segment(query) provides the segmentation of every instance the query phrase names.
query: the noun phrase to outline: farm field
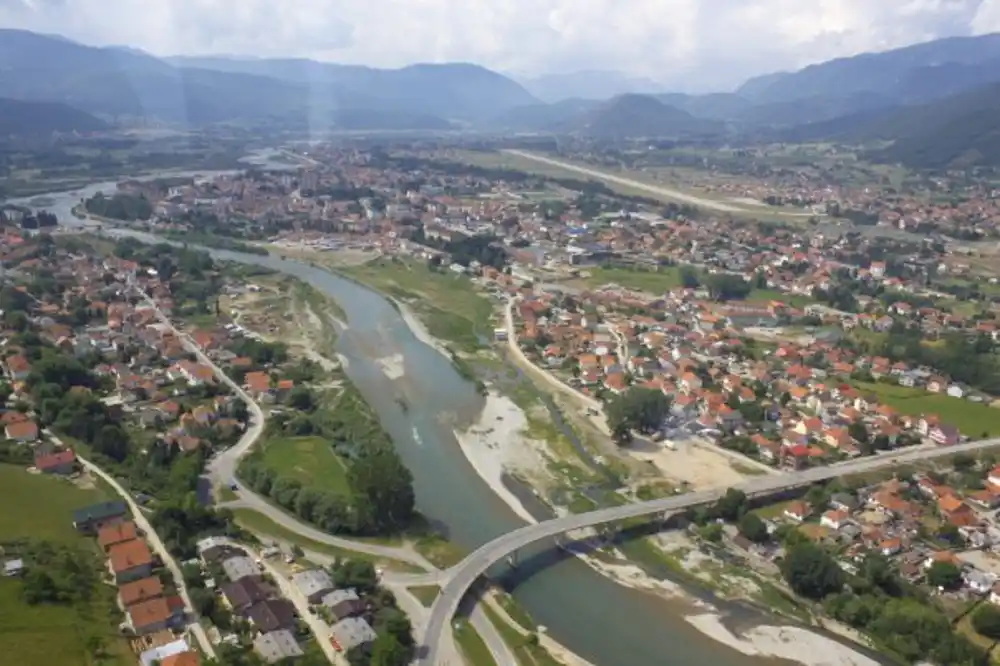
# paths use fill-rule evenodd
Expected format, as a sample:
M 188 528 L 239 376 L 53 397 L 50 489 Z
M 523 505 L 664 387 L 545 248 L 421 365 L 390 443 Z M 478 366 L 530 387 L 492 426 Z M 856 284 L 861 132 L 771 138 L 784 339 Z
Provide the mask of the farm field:
M 319 436 L 277 438 L 269 441 L 263 447 L 263 457 L 265 465 L 276 472 L 278 476 L 295 478 L 306 486 L 318 488 L 347 496 L 351 493 L 346 466 L 333 450 L 329 442 Z
M 987 405 L 949 396 L 929 393 L 921 389 L 908 388 L 890 384 L 876 383 L 853 382 L 857 388 L 874 393 L 881 401 L 907 415 L 936 414 L 945 422 L 954 425 L 966 436 L 975 438 L 1000 436 L 1000 410 Z
M 126 642 L 116 629 L 121 616 L 114 603 L 112 587 L 100 586 L 94 600 L 72 604 L 28 604 L 22 597 L 22 581 L 16 578 L 0 578 L 0 652 L 3 662 L 23 666 L 123 666 L 137 663 Z M 31 474 L 19 466 L 0 464 L 0 501 L 11 510 L 0 512 L 0 538 L 10 552 L 17 548 L 16 542 L 24 540 L 41 541 L 97 554 L 94 540 L 78 534 L 72 525 L 73 510 L 109 499 L 100 489 L 80 489 L 68 481 Z

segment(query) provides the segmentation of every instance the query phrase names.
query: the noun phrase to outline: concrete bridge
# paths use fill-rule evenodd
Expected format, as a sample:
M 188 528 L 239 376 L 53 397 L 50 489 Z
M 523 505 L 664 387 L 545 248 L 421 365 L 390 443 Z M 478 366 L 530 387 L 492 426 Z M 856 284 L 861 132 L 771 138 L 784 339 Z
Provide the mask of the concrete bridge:
M 579 529 L 591 527 L 629 518 L 672 514 L 693 507 L 715 501 L 725 494 L 727 488 L 720 488 L 571 515 L 527 526 L 508 533 L 482 546 L 444 573 L 441 593 L 432 606 L 422 641 L 424 652 L 418 663 L 424 666 L 442 666 L 438 660 L 438 649 L 444 629 L 456 612 L 462 599 L 479 577 L 495 564 L 516 554 L 518 550 L 537 542 Z M 750 496 L 768 495 L 844 476 L 876 471 L 901 465 L 964 453 L 973 453 L 1000 445 L 1000 437 L 939 448 L 918 448 L 893 452 L 834 465 L 776 475 L 757 477 L 735 487 Z

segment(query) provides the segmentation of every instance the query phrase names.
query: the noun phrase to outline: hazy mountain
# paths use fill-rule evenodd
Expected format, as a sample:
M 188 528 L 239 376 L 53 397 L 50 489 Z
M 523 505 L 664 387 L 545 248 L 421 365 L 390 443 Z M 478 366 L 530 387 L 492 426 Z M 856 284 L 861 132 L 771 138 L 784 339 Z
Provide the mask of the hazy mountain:
M 174 64 L 226 72 L 257 75 L 300 84 L 306 87 L 311 98 L 347 98 L 354 95 L 359 96 L 369 105 L 458 119 L 484 118 L 509 108 L 535 103 L 536 99 L 519 84 L 502 75 L 477 65 L 462 63 L 440 64 L 419 64 L 397 69 L 379 69 L 362 66 L 339 65 L 303 59 L 245 59 L 225 57 L 175 57 L 168 60 Z
M 696 117 L 686 111 L 664 104 L 650 95 L 626 94 L 607 101 L 571 120 L 565 129 L 582 135 L 609 139 L 635 137 L 670 137 L 721 132 L 723 124 L 714 120 Z
M 15 135 L 22 136 L 49 135 L 56 132 L 61 133 L 79 132 L 84 133 L 105 130 L 110 127 L 107 123 L 89 114 L 61 103 L 49 102 L 29 102 L 0 98 L 0 136 Z
M 606 100 L 613 97 L 629 93 L 643 93 L 647 94 L 665 92 L 664 87 L 651 79 L 639 77 L 631 77 L 619 72 L 598 70 L 586 70 L 560 74 L 551 74 L 529 79 L 523 80 L 524 87 L 537 98 L 545 102 L 555 102 L 571 99 Z
M 751 101 L 734 93 L 712 93 L 696 95 L 681 93 L 667 93 L 655 95 L 656 99 L 666 104 L 688 112 L 696 116 L 721 120 L 731 120 L 737 118 L 754 105 Z
M 62 102 L 87 112 L 112 119 L 153 118 L 179 124 L 197 126 L 215 122 L 279 120 L 288 124 L 321 127 L 379 129 L 369 124 L 376 119 L 391 129 L 438 129 L 450 126 L 442 117 L 468 119 L 537 101 L 518 84 L 494 72 L 472 65 L 416 65 L 398 70 L 382 70 L 360 67 L 344 67 L 309 61 L 210 59 L 183 59 L 173 64 L 133 49 L 118 47 L 98 48 L 24 31 L 0 30 L 0 89 L 6 97 L 28 101 Z M 371 120 L 361 122 L 366 112 Z
M 599 106 L 601 102 L 596 100 L 574 99 L 566 99 L 550 104 L 535 104 L 511 108 L 495 117 L 488 120 L 489 128 L 519 132 L 554 132 L 566 127 L 575 118 Z
M 893 98 L 901 103 L 917 103 L 944 96 L 1000 79 L 1000 33 L 973 37 L 952 37 L 878 53 L 867 53 L 812 65 L 796 72 L 771 74 L 750 79 L 735 92 L 756 103 L 787 102 L 809 98 L 842 97 L 865 93 L 875 93 Z
M 849 143 L 863 143 L 877 141 L 892 141 L 888 147 L 871 152 L 869 156 L 879 161 L 901 163 L 914 168 L 940 168 L 982 165 L 1000 166 L 1000 82 L 924 104 L 868 110 L 820 122 L 806 124 L 780 131 L 774 138 L 791 142 L 834 140 Z

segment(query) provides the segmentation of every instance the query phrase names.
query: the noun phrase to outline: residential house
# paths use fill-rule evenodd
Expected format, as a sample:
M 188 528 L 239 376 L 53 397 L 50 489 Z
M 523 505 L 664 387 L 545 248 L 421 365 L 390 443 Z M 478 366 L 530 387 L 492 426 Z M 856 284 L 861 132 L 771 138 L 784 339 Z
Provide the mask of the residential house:
M 285 629 L 280 629 L 259 635 L 253 642 L 255 653 L 268 664 L 272 664 L 301 657 L 304 653 L 291 632 Z
M 114 545 L 108 549 L 109 569 L 114 576 L 116 583 L 120 584 L 148 577 L 152 574 L 154 560 L 148 545 L 142 539 L 132 539 L 132 540 Z
M 74 512 L 73 527 L 82 533 L 95 534 L 99 528 L 105 525 L 121 521 L 128 513 L 127 505 L 122 500 L 115 500 L 85 507 Z
M 118 590 L 118 600 L 122 608 L 126 609 L 140 603 L 163 596 L 164 586 L 158 577 L 154 576 L 149 577 L 127 583 L 120 586 Z
M 799 501 L 789 503 L 783 510 L 783 516 L 795 522 L 801 523 L 807 519 L 811 513 L 809 506 L 805 502 Z
M 159 597 L 138 603 L 128 608 L 127 613 L 129 623 L 136 635 L 144 635 L 179 626 L 184 620 L 184 601 L 179 597 L 175 596 L 169 598 Z
M 963 579 L 967 587 L 974 592 L 978 594 L 984 594 L 991 591 L 997 580 L 996 576 L 976 569 L 972 569 L 963 573 Z
M 123 521 L 102 526 L 97 532 L 97 541 L 103 552 L 107 553 L 111 547 L 137 539 L 139 536 L 138 531 L 134 522 L 130 520 L 123 520 Z
M 835 530 L 839 529 L 850 522 L 851 518 L 849 512 L 844 510 L 837 510 L 836 509 L 825 512 L 820 519 L 820 524 Z
M 334 590 L 323 596 L 320 603 L 327 608 L 330 614 L 338 621 L 348 617 L 352 617 L 364 612 L 366 605 L 360 598 L 357 593 L 353 588 Z
M 7 358 L 6 363 L 6 367 L 8 375 L 12 381 L 22 381 L 28 378 L 31 371 L 31 366 L 27 358 L 20 354 L 16 354 Z
M 165 666 L 171 658 L 177 655 L 189 654 L 191 649 L 184 637 L 171 642 L 151 648 L 139 654 L 139 659 L 141 666 L 154 666 L 157 662 L 161 666 Z M 183 662 L 175 663 L 171 666 L 189 666 Z M 194 662 L 196 666 L 198 662 Z
M 41 454 L 37 451 L 34 461 L 34 467 L 43 473 L 61 475 L 65 476 L 74 473 L 77 469 L 77 459 L 74 451 L 69 449 L 47 454 Z
M 292 576 L 292 582 L 307 600 L 311 604 L 318 604 L 325 595 L 335 589 L 333 582 L 329 575 L 324 571 L 320 569 L 313 569 L 298 573 Z
M 253 627 L 262 634 L 277 630 L 294 628 L 296 624 L 296 616 L 294 604 L 285 599 L 270 599 L 256 603 L 245 610 L 245 616 Z
M 244 577 L 251 576 L 259 576 L 261 573 L 260 567 L 249 557 L 244 554 L 232 556 L 222 561 L 221 566 L 227 578 L 231 581 L 236 581 Z
M 199 653 L 190 650 L 166 657 L 160 661 L 160 666 L 200 666 L 201 660 Z
M 338 651 L 348 652 L 352 649 L 374 641 L 378 637 L 367 621 L 359 617 L 348 617 L 337 622 L 330 627 L 331 639 Z
M 273 598 L 277 596 L 276 591 L 260 576 L 245 576 L 236 581 L 224 583 L 221 587 L 221 592 L 225 603 L 234 613 L 242 615 L 251 606 L 259 602 Z
M 931 429 L 929 435 L 930 439 L 936 444 L 942 446 L 951 446 L 959 443 L 960 439 L 960 431 L 956 427 L 946 424 L 940 424 Z
M 37 440 L 39 431 L 36 423 L 31 420 L 25 420 L 7 424 L 5 428 L 5 436 L 9 439 L 17 442 L 24 443 L 33 442 Z

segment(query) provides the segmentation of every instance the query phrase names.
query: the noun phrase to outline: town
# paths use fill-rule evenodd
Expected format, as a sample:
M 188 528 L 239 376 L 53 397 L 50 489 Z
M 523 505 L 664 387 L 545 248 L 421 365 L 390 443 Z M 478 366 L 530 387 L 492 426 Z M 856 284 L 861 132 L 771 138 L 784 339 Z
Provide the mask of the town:
M 531 448 L 532 461 L 504 464 L 558 515 L 725 485 L 738 486 L 743 479 L 1000 437 L 997 306 L 1000 278 L 984 258 L 944 235 L 882 235 L 750 219 L 618 193 L 600 182 L 462 164 L 452 152 L 405 144 L 391 152 L 313 144 L 297 169 L 119 183 L 115 191 L 84 200 L 74 211 L 94 233 L 113 225 L 213 247 L 300 260 L 388 292 L 414 311 L 456 367 L 489 400 L 513 400 L 475 432 L 486 446 Z M 402 608 L 417 589 L 390 585 L 401 606 L 380 591 L 379 572 L 301 552 L 313 543 L 281 534 L 293 524 L 351 538 L 394 534 L 410 526 L 414 500 L 406 471 L 381 456 L 394 447 L 367 408 L 353 415 L 367 432 L 338 414 L 347 400 L 363 403 L 328 344 L 351 325 L 340 308 L 276 281 L 263 269 L 217 263 L 201 251 L 70 233 L 22 235 L 17 211 L 7 210 L 3 247 L 5 290 L 8 459 L 77 483 L 105 469 L 127 481 L 134 511 L 117 502 L 83 509 L 117 579 L 124 627 L 141 662 L 219 653 L 223 659 L 359 661 L 386 650 L 404 664 L 414 652 L 411 625 L 422 611 Z M 658 562 L 716 592 L 753 601 L 790 618 L 811 622 L 828 615 L 906 659 L 962 663 L 1000 632 L 1000 525 L 1000 471 L 990 453 L 897 469 L 891 477 L 847 478 L 815 486 L 798 498 L 751 499 L 734 490 L 717 504 L 686 512 L 674 530 L 616 545 L 591 530 L 571 535 L 612 559 L 596 566 Z M 939 628 L 919 636 L 907 626 L 877 624 L 893 603 Z M 571 430 L 577 452 L 556 452 L 560 435 L 540 434 L 546 408 Z M 219 508 L 191 507 L 178 499 L 198 490 L 202 471 L 209 470 Z M 427 548 L 419 567 L 446 570 L 459 559 Z M 8 562 L 27 581 L 37 563 L 28 550 Z M 495 372 L 496 362 L 527 374 L 513 384 Z M 387 356 L 379 361 L 390 379 L 403 375 Z M 368 466 L 379 465 L 379 485 L 364 485 Z M 525 391 L 552 395 L 543 410 Z M 249 452 L 260 428 L 265 442 Z

